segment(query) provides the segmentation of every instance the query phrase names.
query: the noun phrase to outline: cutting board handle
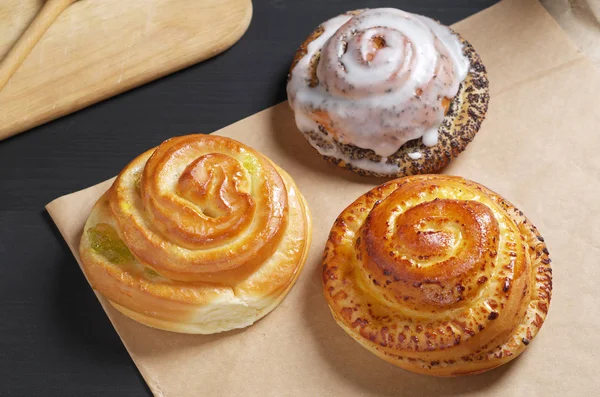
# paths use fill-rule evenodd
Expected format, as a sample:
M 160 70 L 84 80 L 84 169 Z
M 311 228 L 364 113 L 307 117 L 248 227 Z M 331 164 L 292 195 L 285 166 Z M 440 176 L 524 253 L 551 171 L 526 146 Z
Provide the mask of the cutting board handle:
M 4 87 L 11 77 L 47 30 L 62 12 L 77 0 L 47 0 L 33 21 L 0 62 L 0 91 Z

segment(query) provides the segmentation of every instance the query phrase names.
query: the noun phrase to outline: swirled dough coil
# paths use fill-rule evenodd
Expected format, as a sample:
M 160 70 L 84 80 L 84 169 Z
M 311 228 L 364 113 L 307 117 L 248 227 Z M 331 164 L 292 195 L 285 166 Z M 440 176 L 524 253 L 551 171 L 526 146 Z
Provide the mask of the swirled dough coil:
M 363 175 L 393 177 L 438 172 L 467 147 L 478 131 L 487 111 L 489 99 L 488 81 L 485 68 L 474 48 L 457 33 L 429 18 L 395 9 L 385 8 L 352 11 L 333 18 L 320 25 L 299 48 L 292 63 L 287 88 L 289 102 L 294 112 L 297 126 L 311 144 L 327 161 Z
M 479 184 L 457 177 L 442 175 L 419 175 L 394 180 L 373 189 L 359 198 L 341 213 L 332 228 L 325 250 L 323 262 L 323 286 L 325 296 L 335 320 L 349 335 L 374 354 L 398 366 L 411 371 L 438 376 L 451 376 L 479 373 L 499 366 L 517 357 L 530 344 L 545 320 L 551 299 L 552 281 L 550 261 L 545 243 L 538 231 L 522 213 L 502 197 Z
M 310 217 L 306 203 L 291 177 L 268 159 L 256 151 L 232 139 L 208 135 L 190 135 L 171 139 L 139 156 L 123 169 L 111 187 L 96 203 L 86 223 L 80 245 L 80 251 L 84 270 L 92 286 L 126 316 L 152 327 L 178 332 L 207 334 L 248 326 L 274 309 L 294 284 L 304 264 L 311 237 Z

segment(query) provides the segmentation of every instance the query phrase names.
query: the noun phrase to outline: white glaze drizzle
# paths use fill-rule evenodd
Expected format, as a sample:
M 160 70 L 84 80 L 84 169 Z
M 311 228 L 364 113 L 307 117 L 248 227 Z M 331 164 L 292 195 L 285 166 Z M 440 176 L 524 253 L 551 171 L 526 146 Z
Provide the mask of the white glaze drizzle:
M 328 147 L 320 146 L 314 143 L 313 147 L 322 155 L 332 157 L 339 159 L 360 169 L 378 174 L 387 175 L 392 175 L 398 173 L 401 168 L 396 164 L 390 164 L 386 163 L 388 159 L 384 157 L 378 162 L 366 159 L 353 159 L 348 155 L 340 151 L 333 141 L 330 135 L 326 133 L 319 133 L 322 139 L 329 144 Z M 299 129 L 306 132 L 315 131 L 319 131 L 319 124 L 302 112 L 295 112 L 295 120 Z M 411 155 L 415 153 L 410 153 L 409 156 L 414 159 Z M 420 158 L 420 153 L 416 153 L 418 154 Z
M 363 11 L 357 15 L 341 15 L 322 23 L 323 33 L 307 46 L 307 53 L 298 62 L 292 71 L 292 76 L 287 88 L 290 104 L 294 110 L 299 129 L 305 132 L 321 123 L 340 142 L 372 150 L 384 158 L 392 155 L 407 141 L 423 137 L 424 145 L 431 146 L 437 144 L 437 131 L 444 117 L 444 109 L 440 99 L 454 97 L 469 70 L 469 61 L 463 54 L 461 41 L 448 28 L 429 18 L 394 9 L 373 9 Z M 319 50 L 321 54 L 317 68 L 318 86 L 310 87 L 310 61 Z M 340 153 L 320 153 L 326 155 L 332 155 L 356 166 L 357 160 L 348 159 Z M 323 140 L 333 141 L 333 136 L 323 133 Z M 381 37 L 384 41 L 383 46 L 376 46 Z M 362 163 L 379 164 L 368 160 L 361 160 Z M 399 167 L 384 163 L 384 168 Z M 316 122 L 308 124 L 307 119 Z

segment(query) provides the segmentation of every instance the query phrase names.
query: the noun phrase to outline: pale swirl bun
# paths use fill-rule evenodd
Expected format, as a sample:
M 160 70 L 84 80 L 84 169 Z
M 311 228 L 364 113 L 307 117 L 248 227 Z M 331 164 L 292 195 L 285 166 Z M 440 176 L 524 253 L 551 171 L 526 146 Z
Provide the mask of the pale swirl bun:
M 486 71 L 472 46 L 450 29 L 429 18 L 395 9 L 384 8 L 354 11 L 335 17 L 324 23 L 304 42 L 296 54 L 290 73 L 287 89 L 289 103 L 294 111 L 297 125 L 315 149 L 329 161 L 362 174 L 389 177 L 438 171 L 463 150 L 473 138 L 485 116 L 489 99 Z
M 248 326 L 271 311 L 285 296 L 296 280 L 304 264 L 311 237 L 310 217 L 305 201 L 290 176 L 258 152 L 232 139 L 207 135 L 190 135 L 171 139 L 134 159 L 119 175 L 112 186 L 95 205 L 86 223 L 81 241 L 80 250 L 84 270 L 93 288 L 102 294 L 122 313 L 149 326 L 177 332 L 208 334 Z
M 411 371 L 438 376 L 451 376 L 479 373 L 501 365 L 517 357 L 533 339 L 545 320 L 551 298 L 552 276 L 549 256 L 543 238 L 522 213 L 500 196 L 481 185 L 458 177 L 442 175 L 423 175 L 397 179 L 375 188 L 359 198 L 341 213 L 334 225 L 326 245 L 323 263 L 323 284 L 325 296 L 335 320 L 351 336 L 370 351 L 393 364 Z

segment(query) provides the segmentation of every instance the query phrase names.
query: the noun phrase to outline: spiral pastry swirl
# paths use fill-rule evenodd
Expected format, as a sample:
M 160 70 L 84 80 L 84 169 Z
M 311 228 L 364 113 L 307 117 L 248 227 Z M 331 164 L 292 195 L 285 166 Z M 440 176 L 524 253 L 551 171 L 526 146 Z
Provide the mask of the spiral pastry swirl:
M 325 295 L 334 317 L 343 329 L 366 348 L 389 362 L 411 371 L 440 376 L 452 376 L 482 372 L 503 364 L 518 356 L 538 332 L 547 314 L 551 296 L 552 282 L 550 262 L 544 240 L 522 213 L 498 195 L 478 184 L 461 178 L 442 175 L 424 175 L 398 179 L 373 189 L 350 205 L 336 220 L 326 246 L 323 263 L 323 283 Z
M 320 26 L 300 48 L 292 65 L 287 88 L 289 102 L 294 112 L 298 127 L 321 154 L 352 170 L 361 169 L 369 173 L 383 176 L 409 173 L 401 170 L 398 152 L 407 142 L 419 139 L 423 147 L 421 151 L 413 149 L 407 159 L 418 160 L 443 142 L 445 131 L 456 140 L 462 135 L 468 135 L 462 140 L 470 140 L 478 128 L 487 108 L 487 80 L 474 75 L 484 71 L 472 47 L 450 29 L 427 17 L 390 8 L 352 11 L 331 19 Z M 464 91 L 470 86 L 479 88 L 474 94 L 483 93 L 483 99 L 471 95 L 467 110 L 464 105 L 467 100 Z M 461 140 L 454 143 L 454 147 L 467 145 Z M 472 119 L 471 125 L 467 126 L 463 116 Z
M 211 333 L 248 325 L 272 310 L 292 286 L 304 263 L 310 239 L 310 221 L 306 204 L 289 175 L 259 153 L 236 141 L 223 137 L 204 135 L 189 135 L 168 140 L 132 161 L 119 175 L 109 190 L 96 204 L 85 227 L 80 249 L 85 271 L 92 285 L 123 313 L 141 322 L 158 328 L 191 333 Z

